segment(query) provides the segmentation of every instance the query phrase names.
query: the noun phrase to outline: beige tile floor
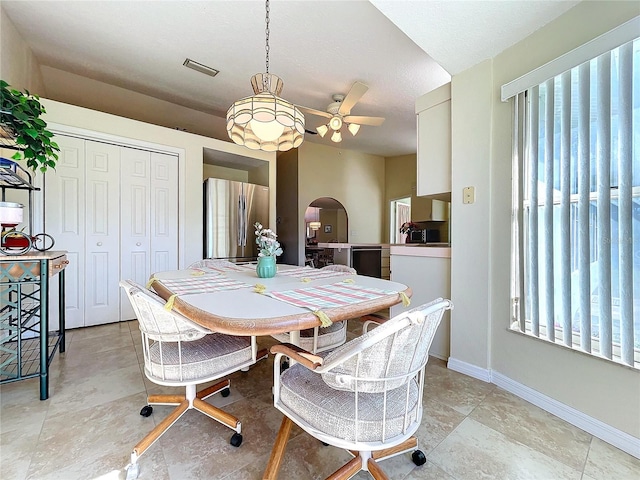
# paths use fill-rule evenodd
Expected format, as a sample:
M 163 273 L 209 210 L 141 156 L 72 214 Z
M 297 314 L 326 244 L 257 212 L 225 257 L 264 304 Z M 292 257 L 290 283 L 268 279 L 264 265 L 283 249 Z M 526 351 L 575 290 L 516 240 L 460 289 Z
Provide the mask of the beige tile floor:
M 132 446 L 170 411 L 171 407 L 156 406 L 152 417 L 142 418 L 138 412 L 146 402 L 146 394 L 166 390 L 147 380 L 141 370 L 142 355 L 136 321 L 69 331 L 67 352 L 54 358 L 51 369 L 50 399 L 43 401 L 38 400 L 38 379 L 31 379 L 0 386 L 0 477 L 4 480 L 40 479 L 71 480 L 77 479 L 104 480 L 122 479 Z M 507 392 L 497 387 L 446 369 L 444 362 L 432 358 L 427 367 L 423 422 L 417 433 L 420 447 L 428 458 L 425 465 L 416 468 L 408 454 L 383 461 L 383 467 L 391 479 L 442 480 L 492 479 L 507 480 L 530 479 L 553 480 L 640 480 L 640 461 Z M 217 397 L 209 400 L 239 417 L 243 424 L 243 443 L 239 449 L 228 444 L 232 432 L 195 411 L 188 411 L 140 460 L 140 480 L 260 479 L 282 417 L 271 404 L 272 362 L 269 358 L 245 373 L 240 372 L 232 376 L 232 393 L 228 398 Z M 295 427 L 279 478 L 287 480 L 323 479 L 350 458 L 345 452 L 318 442 Z M 349 325 L 351 337 L 359 329 L 358 321 Z M 264 346 L 274 344 L 268 337 L 259 341 Z M 369 478 L 364 471 L 354 478 Z

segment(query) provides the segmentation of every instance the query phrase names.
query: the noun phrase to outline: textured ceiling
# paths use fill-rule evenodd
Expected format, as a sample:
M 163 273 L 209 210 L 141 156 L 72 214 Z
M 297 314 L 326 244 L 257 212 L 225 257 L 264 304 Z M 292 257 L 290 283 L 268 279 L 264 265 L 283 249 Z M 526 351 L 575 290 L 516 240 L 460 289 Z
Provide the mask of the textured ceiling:
M 371 87 L 350 112 L 354 115 L 384 116 L 386 120 L 381 127 L 362 127 L 356 138 L 345 132 L 340 147 L 385 156 L 416 152 L 415 98 L 449 81 L 449 72 L 459 72 L 501 51 L 565 11 L 576 2 L 499 2 L 487 1 L 467 2 L 431 1 L 411 2 L 365 1 L 271 1 L 270 11 L 270 71 L 285 80 L 282 97 L 294 103 L 325 111 L 334 93 L 346 93 L 356 79 Z M 263 1 L 3 1 L 0 5 L 41 63 L 47 98 L 64 99 L 71 82 L 81 91 L 82 78 L 89 78 L 223 118 L 231 102 L 251 94 L 250 76 L 265 71 L 265 6 Z M 132 115 L 126 98 L 111 92 L 105 112 Z M 186 68 L 182 64 L 187 57 L 220 70 L 215 79 Z M 320 117 L 306 115 L 307 128 L 311 130 L 324 122 Z M 307 134 L 305 140 L 337 146 L 328 139 Z M 213 136 L 227 140 L 221 118 Z
M 487 1 L 469 0 L 409 0 L 403 1 L 369 0 L 449 73 L 455 75 L 483 61 L 494 57 L 510 46 L 518 42 L 577 4 L 579 0 L 546 1 L 502 0 Z

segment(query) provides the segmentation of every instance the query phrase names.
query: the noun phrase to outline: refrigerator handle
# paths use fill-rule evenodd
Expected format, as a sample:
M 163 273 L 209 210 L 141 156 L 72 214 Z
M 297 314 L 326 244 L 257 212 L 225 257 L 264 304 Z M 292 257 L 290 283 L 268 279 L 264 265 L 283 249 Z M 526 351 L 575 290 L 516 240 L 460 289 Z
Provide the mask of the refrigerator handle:
M 238 246 L 242 246 L 243 236 L 243 218 L 244 220 L 242 205 L 242 194 L 238 198 L 237 222 L 238 226 L 237 235 Z
M 242 246 L 246 248 L 247 234 L 247 220 L 246 201 L 246 197 L 243 193 L 241 196 L 242 206 L 242 222 L 243 226 L 242 231 Z

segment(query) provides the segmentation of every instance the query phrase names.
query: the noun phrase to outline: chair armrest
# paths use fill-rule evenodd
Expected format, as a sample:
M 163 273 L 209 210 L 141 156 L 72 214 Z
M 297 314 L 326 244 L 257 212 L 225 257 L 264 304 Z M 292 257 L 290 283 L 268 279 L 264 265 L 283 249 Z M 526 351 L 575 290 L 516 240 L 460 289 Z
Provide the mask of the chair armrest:
M 313 354 L 293 344 L 284 343 L 282 344 L 275 345 L 270 348 L 270 352 L 273 354 L 282 354 L 301 364 L 310 370 L 314 370 L 322 365 L 323 361 L 322 357 Z

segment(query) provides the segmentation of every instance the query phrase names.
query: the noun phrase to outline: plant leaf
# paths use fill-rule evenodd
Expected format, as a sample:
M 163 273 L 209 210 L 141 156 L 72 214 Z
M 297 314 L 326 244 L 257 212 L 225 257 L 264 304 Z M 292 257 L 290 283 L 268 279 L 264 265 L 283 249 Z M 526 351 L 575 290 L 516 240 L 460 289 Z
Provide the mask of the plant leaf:
M 24 132 L 32 138 L 37 140 L 38 134 L 37 130 L 33 129 L 26 129 Z
M 23 121 L 27 121 L 29 118 L 29 116 L 25 114 L 22 110 L 18 110 L 14 109 L 12 112 L 12 115 L 16 118 Z

